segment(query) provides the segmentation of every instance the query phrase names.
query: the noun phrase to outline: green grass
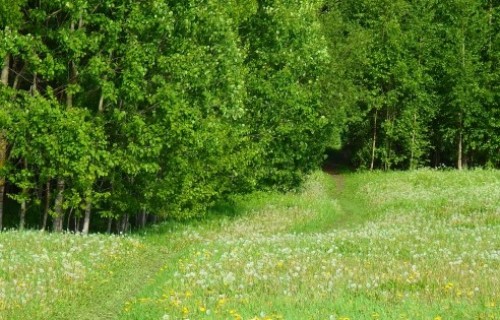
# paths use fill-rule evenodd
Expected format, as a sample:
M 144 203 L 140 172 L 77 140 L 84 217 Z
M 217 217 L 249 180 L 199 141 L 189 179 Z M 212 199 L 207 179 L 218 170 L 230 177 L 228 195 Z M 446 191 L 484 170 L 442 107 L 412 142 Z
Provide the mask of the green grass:
M 322 173 L 313 174 L 300 193 L 284 194 L 256 194 L 234 198 L 233 202 L 220 204 L 205 219 L 188 223 L 170 223 L 157 226 L 140 235 L 125 237 L 58 235 L 10 232 L 0 234 L 0 318 L 11 319 L 500 319 L 500 171 L 479 170 L 466 172 L 422 170 L 413 172 L 359 173 L 333 177 Z

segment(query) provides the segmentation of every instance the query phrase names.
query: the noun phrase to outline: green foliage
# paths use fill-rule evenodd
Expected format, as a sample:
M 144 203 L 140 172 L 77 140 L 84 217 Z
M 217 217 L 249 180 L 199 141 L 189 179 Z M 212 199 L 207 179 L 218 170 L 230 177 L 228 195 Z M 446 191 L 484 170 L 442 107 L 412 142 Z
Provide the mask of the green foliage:
M 497 93 L 491 79 L 497 77 L 498 68 L 491 68 L 498 61 L 495 57 L 498 50 L 497 34 L 492 30 L 498 30 L 498 4 L 493 1 L 466 0 L 442 3 L 431 1 L 400 1 L 368 0 L 354 3 L 326 2 L 322 15 L 323 28 L 328 38 L 333 62 L 329 69 L 333 84 L 330 88 L 330 103 L 332 108 L 341 108 L 346 114 L 346 129 L 343 135 L 343 147 L 351 156 L 351 160 L 357 167 L 380 168 L 414 168 L 430 164 L 437 166 L 441 164 L 463 166 L 498 165 L 498 150 L 495 137 L 498 133 L 491 121 L 497 118 L 492 96 Z
M 47 209 L 65 207 L 77 225 L 82 209 L 92 207 L 103 217 L 116 219 L 116 231 L 126 231 L 131 216 L 186 218 L 203 214 L 210 205 L 233 194 L 247 193 L 256 189 L 296 188 L 303 175 L 320 165 L 328 139 L 333 139 L 329 110 L 322 106 L 321 85 L 329 58 L 317 16 L 319 2 L 305 4 L 298 1 L 253 2 L 233 1 L 190 1 L 73 0 L 69 1 L 33 2 L 17 1 L 12 8 L 16 13 L 7 19 L 2 15 L 3 34 L 0 55 L 8 58 L 9 75 L 3 98 L 2 129 L 9 144 L 9 160 L 3 171 L 8 183 L 26 191 L 21 196 L 15 187 L 10 196 L 14 199 L 47 204 Z M 64 219 L 64 210 L 55 217 Z
M 241 31 L 244 44 L 248 49 L 246 60 L 250 69 L 246 81 L 248 86 L 247 105 L 252 106 L 245 115 L 245 120 L 248 125 L 250 138 L 258 147 L 258 153 L 252 161 L 257 171 L 259 184 L 272 186 L 276 184 L 286 188 L 295 187 L 303 175 L 319 164 L 323 159 L 323 150 L 330 142 L 332 133 L 329 110 L 323 107 L 320 94 L 323 77 L 329 58 L 320 25 L 316 18 L 319 3 L 312 1 L 306 3 L 299 1 L 263 1 L 258 3 L 257 11 L 242 25 Z

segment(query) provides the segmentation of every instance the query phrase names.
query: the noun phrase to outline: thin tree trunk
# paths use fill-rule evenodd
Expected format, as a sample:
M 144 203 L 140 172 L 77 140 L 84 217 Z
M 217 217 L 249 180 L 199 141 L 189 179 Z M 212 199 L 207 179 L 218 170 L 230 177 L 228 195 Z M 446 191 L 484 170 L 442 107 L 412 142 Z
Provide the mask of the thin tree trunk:
M 91 213 L 92 202 L 90 197 L 89 195 L 86 199 L 86 204 L 84 217 L 84 221 L 83 225 L 82 234 L 87 235 L 89 232 L 90 221 Z
M 8 54 L 4 57 L 4 61 L 2 69 L 0 78 L 1 82 L 4 86 L 8 86 L 9 73 L 10 61 L 10 55 Z M 0 169 L 4 167 L 7 157 L 7 142 L 3 134 L 0 131 Z M 0 176 L 0 232 L 3 228 L 3 213 L 4 205 L 5 183 L 5 178 Z
M 32 85 L 30 89 L 32 95 L 36 95 L 35 94 L 37 91 L 37 74 L 38 73 L 34 72 L 33 77 L 33 81 Z
M 375 109 L 374 120 L 373 136 L 372 147 L 372 152 L 371 159 L 370 170 L 373 170 L 374 168 L 375 154 L 376 143 L 377 135 L 377 125 L 378 109 Z
M 53 230 L 56 232 L 61 232 L 62 230 L 64 217 L 63 214 L 63 199 L 64 201 L 63 195 L 65 184 L 64 180 L 60 178 L 57 182 L 57 194 L 54 207 L 54 217 Z
M 130 215 L 126 214 L 122 217 L 120 224 L 119 222 L 119 228 L 118 232 L 121 233 L 126 233 L 129 227 L 129 216 Z
M 70 60 L 69 63 L 68 85 L 73 85 L 76 81 L 76 68 L 75 64 L 73 60 Z M 73 106 L 73 94 L 70 89 L 69 92 L 67 88 L 66 93 L 66 104 L 69 109 Z M 75 30 L 75 23 L 71 21 L 70 30 L 71 35 Z
M 458 147 L 457 166 L 458 170 L 462 170 L 463 168 L 463 158 L 462 160 L 463 154 L 463 142 L 462 123 L 462 115 L 460 112 L 459 117 L 459 130 L 458 143 Z
M 4 58 L 4 63 L 2 68 L 1 77 L 1 81 L 3 85 L 8 86 L 10 62 L 10 54 L 7 54 Z
M 68 214 L 66 224 L 66 230 L 69 231 L 70 229 L 70 225 L 71 219 L 73 212 L 74 208 L 72 206 Z M 62 221 L 64 222 L 64 216 Z
M 21 195 L 22 193 L 22 199 L 20 211 L 20 220 L 19 229 L 22 230 L 25 228 L 26 216 L 27 206 L 27 202 L 26 198 L 29 191 L 27 188 L 22 188 Z M 23 159 L 23 162 L 24 170 L 28 170 L 28 164 L 26 159 Z
M 104 99 L 105 101 L 104 95 L 103 88 L 101 84 L 101 93 L 98 105 L 98 111 L 99 113 L 103 113 L 104 111 Z M 113 55 L 111 51 L 109 55 L 109 60 L 111 60 Z M 107 75 L 104 75 L 103 80 L 106 81 L 107 81 Z
M 142 229 L 145 228 L 146 224 L 147 217 L 146 210 L 143 210 L 141 213 L 141 220 L 140 225 Z
M 385 137 L 385 155 L 383 160 L 384 162 L 384 170 L 388 172 L 390 165 L 390 138 L 386 128 Z M 386 123 L 390 123 L 389 127 L 392 132 L 392 122 L 390 116 L 389 106 L 387 106 L 386 109 Z
M 20 230 L 24 230 L 25 226 L 26 212 L 27 211 L 26 200 L 23 199 L 21 203 L 20 214 L 20 221 L 19 228 Z M 24 197 L 25 194 L 25 191 L 23 189 L 22 193 Z
M 112 229 L 112 225 L 113 219 L 114 218 L 110 217 L 108 219 L 107 229 L 107 233 L 110 234 Z
M 0 232 L 2 232 L 3 228 L 3 215 L 4 197 L 5 185 L 4 183 L 2 178 L 0 182 Z
M 23 66 L 20 68 L 21 69 L 17 71 L 12 84 L 12 88 L 16 89 L 17 90 L 19 88 L 21 76 L 22 76 L 25 68 L 25 66 Z M 12 70 L 16 70 L 18 66 L 17 59 L 13 59 L 14 61 L 12 68 Z
M 464 109 L 460 109 L 458 117 L 459 117 L 458 122 L 459 127 L 458 130 L 458 135 L 457 166 L 458 170 L 462 170 L 463 168 L 463 115 L 462 110 Z M 465 36 L 464 25 L 462 25 L 462 45 L 461 49 L 462 61 L 462 68 L 464 73 L 466 72 L 465 68 L 466 66 L 465 55 L 466 49 Z
M 104 97 L 103 93 L 101 93 L 98 106 L 98 112 L 100 113 L 104 112 Z
M 46 190 L 45 197 L 46 199 L 44 211 L 43 215 L 42 226 L 41 230 L 44 231 L 46 228 L 47 226 L 48 212 L 49 214 L 50 204 L 51 191 L 50 193 L 51 184 L 49 180 L 46 184 Z
M 415 110 L 413 120 L 413 126 L 411 143 L 411 147 L 410 164 L 410 170 L 416 169 L 415 168 L 415 159 L 414 161 L 415 154 L 416 134 L 417 114 Z

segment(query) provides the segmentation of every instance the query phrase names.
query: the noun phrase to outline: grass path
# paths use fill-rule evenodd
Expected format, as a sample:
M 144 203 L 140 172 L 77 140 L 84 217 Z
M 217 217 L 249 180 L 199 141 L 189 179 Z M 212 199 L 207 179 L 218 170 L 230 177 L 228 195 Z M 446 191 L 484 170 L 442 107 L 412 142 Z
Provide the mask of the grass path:
M 117 316 L 122 312 L 124 303 L 132 296 L 138 295 L 142 289 L 155 275 L 165 262 L 171 259 L 172 253 L 167 251 L 165 246 L 150 245 L 146 245 L 138 252 L 132 255 L 128 258 L 126 263 L 119 266 L 110 274 L 98 283 L 96 283 L 77 300 L 64 300 L 60 302 L 58 307 L 54 308 L 54 312 L 46 315 L 45 319 L 79 319 L 83 320 L 106 319 L 117 319 Z
M 126 260 L 124 264 L 118 266 L 107 277 L 80 294 L 79 299 L 62 299 L 52 311 L 44 315 L 42 319 L 80 319 L 84 320 L 101 319 L 116 319 L 127 318 L 125 310 L 128 303 L 141 298 L 145 292 L 153 291 L 164 279 L 165 275 L 163 270 L 166 265 L 175 264 L 178 259 L 187 255 L 199 245 L 200 241 L 192 238 L 186 241 L 183 237 L 183 233 L 186 228 L 193 232 L 202 232 L 204 237 L 214 237 L 221 232 L 235 224 L 239 218 L 234 219 L 230 217 L 232 213 L 222 212 L 226 218 L 212 220 L 193 226 L 185 226 L 181 224 L 154 231 L 152 235 L 143 238 L 143 246 Z M 255 199 L 244 199 L 251 202 L 238 209 L 237 216 L 250 215 L 247 226 L 261 224 L 257 219 L 264 211 L 277 205 L 279 214 L 283 209 L 293 211 L 296 217 L 282 221 L 283 225 L 278 221 L 277 229 L 283 229 L 278 232 L 290 230 L 298 231 L 315 232 L 319 229 L 324 230 L 341 227 L 350 223 L 348 218 L 349 212 L 338 211 L 336 215 L 331 215 L 330 201 L 335 195 L 340 195 L 345 187 L 345 178 L 339 174 L 332 176 L 322 176 L 323 183 L 334 178 L 334 184 L 328 182 L 328 194 L 321 194 L 327 197 L 320 200 L 327 202 L 323 218 L 318 216 L 316 220 L 306 221 L 300 217 L 304 208 L 290 208 L 295 196 L 285 195 L 278 197 L 278 204 L 273 204 L 271 199 L 276 199 L 276 195 L 268 195 L 262 194 Z M 276 230 L 272 227 L 266 233 L 271 233 Z M 304 207 L 310 206 L 307 202 Z M 313 200 L 318 196 L 314 195 Z M 326 186 L 317 186 L 321 188 Z
M 194 241 L 187 244 L 177 232 L 166 234 L 158 231 L 155 235 L 140 238 L 142 244 L 137 251 L 131 254 L 121 263 L 108 272 L 107 276 L 99 279 L 86 290 L 81 290 L 78 298 L 61 299 L 52 310 L 38 319 L 69 319 L 92 320 L 101 319 L 106 320 L 119 319 L 127 301 L 139 295 L 148 286 L 152 284 L 166 263 L 176 260 L 186 248 L 195 245 Z

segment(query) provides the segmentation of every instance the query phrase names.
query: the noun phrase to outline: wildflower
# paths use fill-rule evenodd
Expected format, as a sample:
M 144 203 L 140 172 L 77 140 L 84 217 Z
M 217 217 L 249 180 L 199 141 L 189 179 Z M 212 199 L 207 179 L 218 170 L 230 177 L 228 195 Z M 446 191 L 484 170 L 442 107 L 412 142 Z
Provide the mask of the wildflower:
M 189 310 L 188 307 L 184 306 L 182 309 L 182 313 L 183 315 L 187 315 L 189 314 Z

